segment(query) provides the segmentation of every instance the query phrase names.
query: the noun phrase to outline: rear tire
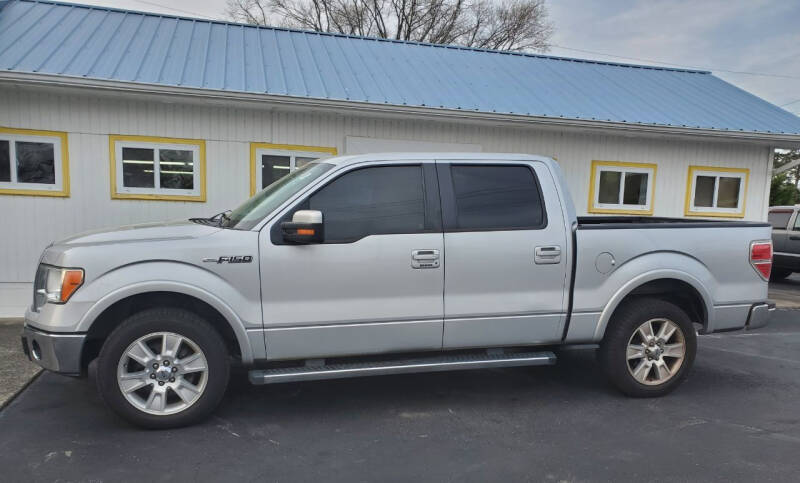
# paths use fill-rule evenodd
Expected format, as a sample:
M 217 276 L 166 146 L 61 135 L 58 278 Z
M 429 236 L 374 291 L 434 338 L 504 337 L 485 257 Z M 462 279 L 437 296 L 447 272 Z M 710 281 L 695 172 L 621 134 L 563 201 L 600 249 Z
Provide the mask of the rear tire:
M 773 268 L 770 275 L 770 281 L 778 281 L 782 280 L 786 278 L 794 272 L 787 270 L 783 269 L 779 269 Z
M 102 399 L 117 414 L 131 423 L 145 428 L 162 429 L 190 425 L 207 417 L 217 408 L 225 392 L 229 377 L 229 355 L 222 338 L 207 321 L 192 312 L 175 308 L 154 308 L 137 313 L 124 320 L 109 336 L 104 343 L 97 361 L 97 386 Z
M 693 325 L 687 314 L 674 304 L 656 298 L 640 298 L 626 303 L 617 309 L 609 323 L 598 353 L 600 363 L 610 383 L 626 395 L 633 397 L 656 397 L 668 394 L 686 378 L 693 364 L 696 353 L 696 333 Z

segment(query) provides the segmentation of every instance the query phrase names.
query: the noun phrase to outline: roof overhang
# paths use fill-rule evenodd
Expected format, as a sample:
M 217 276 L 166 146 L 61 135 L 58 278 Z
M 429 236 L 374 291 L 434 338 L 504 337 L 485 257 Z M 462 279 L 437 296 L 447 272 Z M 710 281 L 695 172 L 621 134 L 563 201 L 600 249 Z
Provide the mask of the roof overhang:
M 278 107 L 320 110 L 336 113 L 348 112 L 356 114 L 388 115 L 456 121 L 462 122 L 466 121 L 507 125 L 591 131 L 612 132 L 619 135 L 650 135 L 701 138 L 755 143 L 784 148 L 800 148 L 800 134 L 787 134 L 735 131 L 589 120 L 521 115 L 429 107 L 371 103 L 359 101 L 339 100 L 252 93 L 178 86 L 170 86 L 131 82 L 125 82 L 59 75 L 13 72 L 0 72 L 0 85 L 17 85 L 24 88 L 33 87 L 72 88 L 98 90 L 109 93 L 141 94 L 162 97 L 174 103 L 177 97 L 187 101 L 215 100 L 230 103 L 244 103 L 251 106 L 256 102 L 271 107 Z

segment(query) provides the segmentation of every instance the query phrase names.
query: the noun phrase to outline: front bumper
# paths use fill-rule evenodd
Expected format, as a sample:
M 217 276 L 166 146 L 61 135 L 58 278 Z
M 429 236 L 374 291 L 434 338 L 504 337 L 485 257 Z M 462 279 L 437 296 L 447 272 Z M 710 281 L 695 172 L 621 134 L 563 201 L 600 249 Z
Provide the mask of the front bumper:
M 756 304 L 751 307 L 746 324 L 746 329 L 748 330 L 760 328 L 766 326 L 776 308 L 775 302 L 769 302 Z
M 28 358 L 45 369 L 67 375 L 81 375 L 81 358 L 83 346 L 86 334 L 51 333 L 38 330 L 26 324 L 21 335 L 23 350 Z

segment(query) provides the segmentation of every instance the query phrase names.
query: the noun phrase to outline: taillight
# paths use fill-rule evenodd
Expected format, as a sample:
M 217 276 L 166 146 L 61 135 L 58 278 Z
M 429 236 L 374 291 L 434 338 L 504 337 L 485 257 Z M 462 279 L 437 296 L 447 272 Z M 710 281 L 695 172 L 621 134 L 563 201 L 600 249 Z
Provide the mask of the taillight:
M 751 241 L 750 252 L 750 264 L 765 281 L 768 281 L 771 273 L 772 263 L 772 244 L 771 240 Z

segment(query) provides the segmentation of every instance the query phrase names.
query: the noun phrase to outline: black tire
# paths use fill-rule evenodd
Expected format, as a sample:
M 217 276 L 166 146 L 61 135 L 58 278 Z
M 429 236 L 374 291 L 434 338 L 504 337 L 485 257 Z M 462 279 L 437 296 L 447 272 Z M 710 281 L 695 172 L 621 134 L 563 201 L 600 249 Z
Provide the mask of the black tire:
M 607 328 L 598 353 L 599 361 L 604 372 L 611 384 L 623 393 L 632 397 L 656 397 L 666 395 L 680 385 L 690 371 L 695 358 L 697 345 L 695 328 L 687 314 L 676 305 L 656 298 L 639 298 L 626 303 L 616 310 Z M 664 383 L 649 385 L 640 382 L 630 373 L 638 363 L 635 359 L 629 363 L 627 353 L 628 345 L 638 328 L 643 324 L 653 319 L 667 319 L 675 323 L 680 329 L 685 347 L 685 354 L 679 368 Z
M 125 319 L 105 340 L 97 360 L 96 380 L 99 393 L 108 407 L 121 417 L 138 426 L 153 429 L 162 429 L 180 427 L 195 423 L 207 417 L 217 408 L 223 397 L 229 380 L 230 364 L 228 351 L 221 337 L 207 321 L 192 312 L 176 308 L 154 308 L 139 312 Z M 207 367 L 205 387 L 198 399 L 188 407 L 176 413 L 162 415 L 150 414 L 138 408 L 126 399 L 121 390 L 117 377 L 118 364 L 129 346 L 140 338 L 156 332 L 171 332 L 189 339 L 201 349 L 206 359 Z
M 782 280 L 786 278 L 793 273 L 792 271 L 783 269 L 778 269 L 773 267 L 770 277 L 770 281 L 778 281 Z

